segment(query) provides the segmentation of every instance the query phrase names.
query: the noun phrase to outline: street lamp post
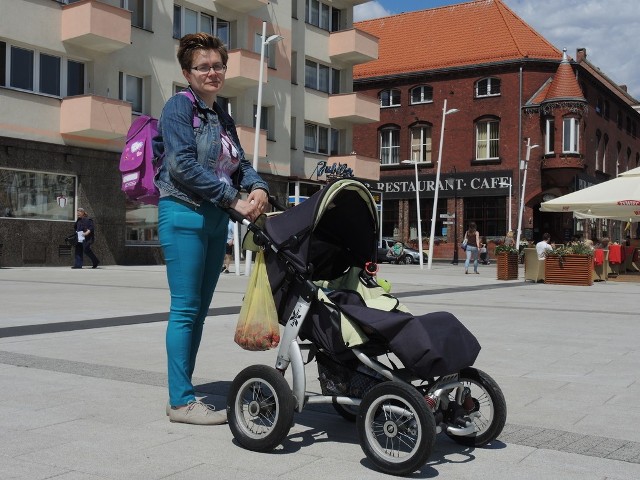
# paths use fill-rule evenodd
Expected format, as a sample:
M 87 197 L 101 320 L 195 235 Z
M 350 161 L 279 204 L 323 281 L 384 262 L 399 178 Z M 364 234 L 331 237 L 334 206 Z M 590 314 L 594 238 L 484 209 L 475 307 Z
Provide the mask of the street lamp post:
M 523 206 L 524 206 L 525 191 L 527 175 L 527 169 L 531 150 L 538 147 L 540 145 L 530 145 L 530 138 L 527 138 L 527 147 L 525 160 L 521 162 L 520 170 L 524 170 L 523 177 L 523 181 L 521 191 L 520 204 L 519 211 L 518 224 L 518 228 L 516 240 L 516 247 L 519 251 L 520 247 L 520 242 L 522 227 Z
M 263 20 L 262 29 L 260 55 L 260 63 L 258 91 L 257 99 L 256 122 L 254 140 L 254 146 L 252 164 L 254 170 L 258 171 L 259 145 L 259 140 L 261 121 L 262 97 L 263 86 L 264 66 L 265 48 L 271 43 L 280 41 L 284 38 L 279 35 L 272 35 L 266 38 L 266 22 Z M 251 269 L 252 255 L 252 251 L 245 251 L 245 275 L 249 275 Z
M 508 187 L 509 191 L 508 196 L 508 228 L 507 232 L 512 231 L 512 207 L 511 203 L 512 197 L 512 185 L 513 179 L 510 179 L 509 183 L 501 182 L 500 185 L 501 188 Z
M 454 178 L 454 244 L 453 259 L 451 263 L 453 265 L 458 265 L 459 260 L 457 246 L 458 221 L 457 214 L 457 178 L 454 176 L 457 172 L 455 165 L 453 168 Z
M 446 115 L 458 112 L 458 109 L 453 109 L 447 110 L 447 99 L 444 100 L 442 119 L 440 140 L 437 165 L 434 196 L 432 214 L 428 258 L 428 269 L 431 269 L 432 261 L 436 219 L 440 177 L 442 153 L 443 147 L 443 141 Z
M 422 235 L 421 224 L 420 201 L 419 187 L 418 168 L 418 160 L 403 160 L 402 163 L 409 164 L 413 164 L 415 168 L 415 186 L 416 196 L 417 218 L 417 233 L 419 256 L 419 264 L 421 269 L 424 269 L 423 254 Z

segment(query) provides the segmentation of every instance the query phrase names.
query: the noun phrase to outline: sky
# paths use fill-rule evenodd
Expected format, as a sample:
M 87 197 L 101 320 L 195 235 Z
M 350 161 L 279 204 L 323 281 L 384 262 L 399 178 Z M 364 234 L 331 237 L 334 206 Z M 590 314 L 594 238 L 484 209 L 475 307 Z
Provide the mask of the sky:
M 640 1 L 634 0 L 503 0 L 505 4 L 546 39 L 560 50 L 566 48 L 569 55 L 575 58 L 577 48 L 586 48 L 588 60 L 617 84 L 626 84 L 629 92 L 634 98 L 640 101 L 640 49 L 638 49 L 638 36 L 640 32 Z M 357 21 L 447 5 L 462 3 L 462 0 L 374 0 L 354 7 L 354 19 Z

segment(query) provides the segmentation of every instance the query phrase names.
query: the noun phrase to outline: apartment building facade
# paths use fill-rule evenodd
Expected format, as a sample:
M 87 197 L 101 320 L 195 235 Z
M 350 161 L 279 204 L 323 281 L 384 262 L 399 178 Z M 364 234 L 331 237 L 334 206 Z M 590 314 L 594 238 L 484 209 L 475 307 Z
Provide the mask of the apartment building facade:
M 0 266 L 69 265 L 71 250 L 62 241 L 72 228 L 77 206 L 85 208 L 98 224 L 95 249 L 104 264 L 145 264 L 162 262 L 157 236 L 157 207 L 129 202 L 121 192 L 118 164 L 127 129 L 138 114 L 159 116 L 166 99 L 187 86 L 176 59 L 178 39 L 186 33 L 205 31 L 221 37 L 230 50 L 225 86 L 218 101 L 233 115 L 246 157 L 255 163 L 280 203 L 297 202 L 325 185 L 328 172 L 337 172 L 375 181 L 379 176 L 379 160 L 353 153 L 353 125 L 379 120 L 378 100 L 353 92 L 353 66 L 377 58 L 377 38 L 353 27 L 353 7 L 365 0 L 294 0 L 290 2 L 270 2 L 266 0 L 36 0 L 24 1 L 0 0 L 4 26 L 0 37 Z M 260 78 L 262 83 L 259 135 L 256 142 L 255 127 Z M 264 46 L 264 64 L 260 64 L 264 28 L 267 37 L 278 34 L 280 39 Z
M 481 0 L 360 22 L 355 26 L 379 38 L 379 59 L 354 68 L 354 89 L 379 100 L 381 121 L 356 127 L 354 145 L 356 153 L 381 159 L 381 180 L 371 185 L 382 192 L 382 234 L 406 241 L 417 241 L 417 187 L 419 191 L 421 230 L 425 244 L 431 228 L 438 158 L 441 172 L 435 224 L 435 240 L 454 245 L 462 236 L 470 221 L 477 223 L 481 235 L 497 239 L 518 228 L 519 201 L 523 192 L 522 237 L 536 242 L 547 230 L 557 242 L 563 242 L 573 235 L 624 238 L 622 222 L 574 220 L 571 214 L 549 214 L 538 211 L 540 202 L 604 181 L 640 164 L 640 147 L 638 101 L 587 60 L 587 50 L 579 47 L 574 59 L 545 39 L 499 0 Z M 528 156 L 526 186 L 522 165 Z M 402 34 L 411 30 L 411 37 Z

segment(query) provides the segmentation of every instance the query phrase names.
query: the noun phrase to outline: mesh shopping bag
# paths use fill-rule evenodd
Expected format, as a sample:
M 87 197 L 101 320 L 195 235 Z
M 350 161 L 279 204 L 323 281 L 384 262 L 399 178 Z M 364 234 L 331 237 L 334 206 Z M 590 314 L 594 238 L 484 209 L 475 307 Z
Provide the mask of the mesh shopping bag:
M 279 326 L 276 309 L 267 274 L 263 251 L 259 251 L 256 256 L 255 264 L 250 276 L 243 304 L 240 312 L 235 334 L 234 341 L 245 350 L 256 351 L 266 350 L 277 347 L 280 341 Z

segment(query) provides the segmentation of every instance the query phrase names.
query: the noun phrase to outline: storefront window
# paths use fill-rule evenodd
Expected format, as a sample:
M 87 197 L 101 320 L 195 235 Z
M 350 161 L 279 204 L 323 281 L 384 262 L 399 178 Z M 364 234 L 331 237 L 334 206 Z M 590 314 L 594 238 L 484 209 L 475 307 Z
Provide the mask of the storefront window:
M 158 210 L 157 206 L 138 203 L 127 200 L 125 217 L 126 227 L 126 243 L 129 245 L 159 245 L 158 234 Z
M 75 220 L 75 198 L 77 177 L 70 175 L 62 175 L 51 173 L 12 169 L 0 168 L 0 216 L 12 218 L 71 221 Z
M 507 198 L 502 196 L 490 197 L 469 197 L 464 199 L 464 232 L 467 228 L 467 224 L 474 221 L 481 236 L 485 236 L 489 239 L 502 238 L 506 233 L 506 202 Z

